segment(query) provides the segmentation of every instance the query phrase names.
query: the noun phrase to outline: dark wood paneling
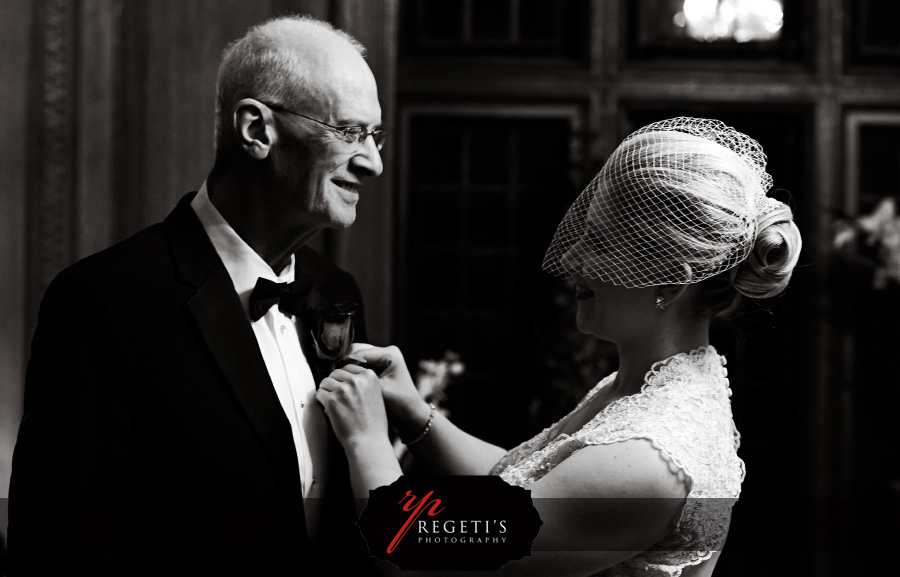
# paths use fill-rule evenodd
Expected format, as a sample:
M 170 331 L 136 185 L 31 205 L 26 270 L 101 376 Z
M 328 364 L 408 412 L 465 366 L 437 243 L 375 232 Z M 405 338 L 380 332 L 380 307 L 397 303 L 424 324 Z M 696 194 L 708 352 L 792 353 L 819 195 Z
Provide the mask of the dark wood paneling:
M 354 274 L 365 298 L 368 331 L 371 342 L 388 345 L 392 339 L 393 322 L 392 293 L 394 285 L 395 207 L 397 201 L 394 183 L 394 155 L 400 135 L 396 125 L 395 100 L 397 32 L 397 1 L 342 0 L 336 3 L 334 23 L 353 35 L 368 48 L 367 60 L 377 81 L 383 123 L 391 132 L 381 153 L 384 166 L 383 175 L 367 184 L 357 208 L 357 221 L 351 228 L 339 231 L 329 231 L 331 255 L 336 262 Z
M 75 229 L 74 217 L 75 195 L 76 57 L 76 8 L 74 0 L 46 0 L 36 4 L 32 40 L 32 68 L 29 77 L 29 128 L 26 141 L 28 145 L 27 248 L 27 319 L 31 325 L 36 318 L 41 297 L 50 282 L 61 269 L 71 263 L 74 255 Z
M 78 104 L 76 119 L 76 163 L 77 167 L 76 196 L 76 257 L 81 258 L 108 247 L 113 239 L 113 174 L 115 125 L 116 63 L 120 54 L 118 33 L 121 24 L 122 0 L 82 0 L 77 6 L 77 57 L 79 62 L 75 97 Z
M 213 137 L 216 75 L 221 53 L 227 43 L 244 34 L 248 27 L 268 17 L 271 12 L 267 3 L 236 0 L 197 0 L 190 2 L 179 0 L 153 0 L 146 14 L 147 37 L 146 104 L 146 139 L 143 143 L 146 161 L 142 222 L 144 226 L 163 219 L 184 193 L 199 188 L 213 164 L 214 156 Z
M 26 208 L 27 188 L 26 155 L 28 94 L 25 80 L 28 76 L 30 61 L 28 49 L 34 2 L 15 0 L 0 0 L 0 80 L 0 107 L 4 112 L 4 120 L 0 125 L 0 173 L 3 180 L 0 186 L 0 260 L 3 264 L 3 280 L 0 284 L 0 306 L 4 312 L 0 328 L 0 501 L 8 496 L 11 457 L 21 415 L 23 398 L 21 385 L 24 377 L 26 348 Z M 6 534 L 6 521 L 5 508 L 0 507 L 0 534 Z

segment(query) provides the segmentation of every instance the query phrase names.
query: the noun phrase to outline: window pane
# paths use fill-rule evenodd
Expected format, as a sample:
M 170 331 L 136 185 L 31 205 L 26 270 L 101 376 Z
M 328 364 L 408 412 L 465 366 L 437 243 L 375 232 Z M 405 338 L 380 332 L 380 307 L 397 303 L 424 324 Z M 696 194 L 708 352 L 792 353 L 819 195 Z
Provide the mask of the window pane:
M 512 279 L 509 273 L 510 265 L 509 259 L 502 256 L 472 256 L 468 258 L 467 268 L 467 303 L 475 311 L 483 310 L 502 311 L 511 302 L 512 286 Z M 492 346 L 496 346 L 495 342 Z
M 467 371 L 450 388 L 451 406 L 473 398 L 483 401 L 452 416 L 457 424 L 471 433 L 493 418 L 494 425 L 482 431 L 492 442 L 507 444 L 527 437 L 546 425 L 550 417 L 542 412 L 557 406 L 543 405 L 534 411 L 534 423 L 522 418 L 499 427 L 492 398 L 508 407 L 513 399 L 529 399 L 523 388 L 552 381 L 582 392 L 593 383 L 582 382 L 576 370 L 557 376 L 572 353 L 570 335 L 558 336 L 559 327 L 576 334 L 573 315 L 565 314 L 565 323 L 555 323 L 560 300 L 575 299 L 559 280 L 541 270 L 540 265 L 552 234 L 576 194 L 569 183 L 571 124 L 565 119 L 477 117 L 417 117 L 411 124 L 410 145 L 419 166 L 409 166 L 408 207 L 405 232 L 405 277 L 399 280 L 405 300 L 398 303 L 402 325 L 399 345 L 412 367 L 422 358 L 440 358 L 445 350 L 459 351 Z M 434 185 L 434 171 L 421 168 L 440 166 L 444 184 Z M 430 145 L 437 133 L 449 145 L 438 148 Z M 520 169 L 521 162 L 538 163 L 542 168 Z M 552 349 L 540 344 L 548 341 L 567 345 Z M 520 176 L 530 176 L 532 182 L 519 182 Z M 460 156 L 453 145 L 466 152 Z
M 635 0 L 627 4 L 629 56 L 633 58 L 688 58 L 697 57 L 730 58 L 734 57 L 751 58 L 773 57 L 788 61 L 802 60 L 811 30 L 807 0 Z
M 417 3 L 417 15 L 416 24 L 422 37 L 428 39 L 457 40 L 462 38 L 463 22 L 463 0 L 430 0 Z
M 859 0 L 848 4 L 851 36 L 849 40 L 850 48 L 850 61 L 854 64 L 900 66 L 900 33 L 898 33 L 898 22 L 900 22 L 900 4 L 895 0 Z
M 413 194 L 410 200 L 410 210 L 417 218 L 408 225 L 414 228 L 417 242 L 429 248 L 455 249 L 459 241 L 460 230 L 458 225 L 460 206 L 460 195 L 454 191 L 431 192 L 420 189 Z
M 896 196 L 900 190 L 900 125 L 862 125 L 859 130 L 859 140 L 860 150 L 865 152 L 859 156 L 860 192 L 860 211 L 870 212 L 880 199 L 886 196 Z
M 548 188 L 557 187 L 557 192 L 560 184 L 566 185 L 571 163 L 567 157 L 555 156 L 547 154 L 547 150 L 557 150 L 568 146 L 570 136 L 566 128 L 558 125 L 547 124 L 542 127 L 540 139 L 528 134 L 517 135 L 516 139 L 517 149 L 517 181 L 524 186 L 540 188 L 549 193 L 553 193 Z
M 563 2 L 547 0 L 473 0 L 466 2 L 459 0 L 401 0 L 401 56 L 501 56 L 555 58 L 569 60 L 581 60 L 587 58 L 591 2 L 587 0 L 567 0 Z
M 468 224 L 467 231 L 469 244 L 473 248 L 497 248 L 502 249 L 508 247 L 510 238 L 509 231 L 511 218 L 509 202 L 509 192 L 474 192 L 468 196 Z
M 461 175 L 460 169 L 462 150 L 461 136 L 458 130 L 454 129 L 452 122 L 427 122 L 413 128 L 418 137 L 416 146 L 411 147 L 411 165 L 412 177 L 418 184 L 437 185 L 455 185 L 460 181 Z
M 510 136 L 508 131 L 499 132 L 492 129 L 492 126 L 485 126 L 481 128 L 476 128 L 471 132 L 472 136 L 469 140 L 470 182 L 475 185 L 484 184 L 500 184 L 508 182 L 510 161 L 509 148 L 509 140 Z
M 561 15 L 564 7 L 562 3 L 551 0 L 520 0 L 519 4 L 520 16 L 520 36 L 523 42 L 545 42 L 558 40 L 559 26 L 562 20 Z
M 686 37 L 707 42 L 721 41 L 754 42 L 774 40 L 780 37 L 783 24 L 783 8 L 780 0 L 682 0 L 680 9 L 672 17 L 673 26 L 666 29 L 677 34 L 678 29 L 683 30 Z
M 418 311 L 443 312 L 451 312 L 455 311 L 460 301 L 459 286 L 459 256 L 433 252 L 429 253 L 421 252 L 407 262 L 411 265 L 408 274 L 415 278 L 416 282 L 409 284 L 412 304 Z M 419 335 L 432 332 L 431 330 L 420 330 Z
M 488 39 L 493 40 L 510 40 L 510 0 L 480 0 L 472 3 L 472 21 L 473 39 L 478 40 Z

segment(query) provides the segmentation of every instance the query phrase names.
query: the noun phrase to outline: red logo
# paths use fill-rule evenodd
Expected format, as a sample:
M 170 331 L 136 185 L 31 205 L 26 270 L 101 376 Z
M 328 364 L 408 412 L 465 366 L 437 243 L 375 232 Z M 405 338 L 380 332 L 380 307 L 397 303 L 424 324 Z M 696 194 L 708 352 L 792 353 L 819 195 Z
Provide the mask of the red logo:
M 406 534 L 410 527 L 418 518 L 425 508 L 429 505 L 431 506 L 427 513 L 428 516 L 434 517 L 444 509 L 444 507 L 437 508 L 441 505 L 440 499 L 435 499 L 429 502 L 425 502 L 433 495 L 434 491 L 429 491 L 416 505 L 415 501 L 416 497 L 407 489 L 406 494 L 400 503 L 408 499 L 407 503 L 402 506 L 402 510 L 406 512 L 412 512 L 404 524 L 389 545 L 386 552 L 389 554 L 393 552 L 396 547 Z
M 368 503 L 362 513 L 358 524 L 372 556 L 392 562 L 403 570 L 497 570 L 509 561 L 530 555 L 532 544 L 542 523 L 526 489 L 512 486 L 495 476 L 445 476 L 441 477 L 402 477 L 391 485 L 371 491 Z

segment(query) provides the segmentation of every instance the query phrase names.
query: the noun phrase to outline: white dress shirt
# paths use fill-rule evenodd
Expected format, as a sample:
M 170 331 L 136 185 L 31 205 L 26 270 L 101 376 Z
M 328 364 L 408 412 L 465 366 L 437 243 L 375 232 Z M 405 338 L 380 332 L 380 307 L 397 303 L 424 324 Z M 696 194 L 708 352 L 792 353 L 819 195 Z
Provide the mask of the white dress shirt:
M 327 468 L 327 426 L 324 415 L 315 398 L 316 389 L 313 375 L 301 347 L 295 319 L 283 314 L 276 305 L 272 307 L 257 322 L 250 321 L 248 310 L 249 297 L 260 277 L 275 282 L 293 282 L 295 278 L 295 260 L 293 254 L 288 265 L 278 274 L 237 234 L 211 202 L 205 181 L 191 204 L 229 274 L 257 340 L 259 348 L 281 405 L 290 424 L 298 460 L 303 498 L 321 497 L 325 484 L 324 474 Z M 311 529 L 317 525 L 311 519 L 318 507 L 306 507 L 307 524 Z

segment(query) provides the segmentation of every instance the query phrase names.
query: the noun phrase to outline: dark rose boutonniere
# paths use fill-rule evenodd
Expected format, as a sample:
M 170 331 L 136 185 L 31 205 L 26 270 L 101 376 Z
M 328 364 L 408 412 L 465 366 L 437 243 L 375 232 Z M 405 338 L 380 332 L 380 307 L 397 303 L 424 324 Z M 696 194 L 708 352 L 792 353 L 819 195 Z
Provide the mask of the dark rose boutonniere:
M 320 359 L 333 362 L 347 355 L 354 340 L 354 325 L 353 318 L 359 309 L 359 304 L 351 302 L 342 302 L 333 304 L 321 304 L 311 307 L 309 312 L 312 322 L 311 334 L 317 355 Z

